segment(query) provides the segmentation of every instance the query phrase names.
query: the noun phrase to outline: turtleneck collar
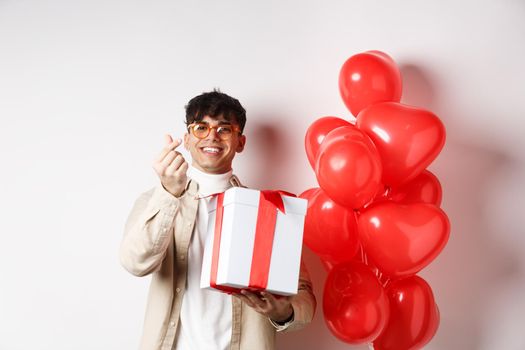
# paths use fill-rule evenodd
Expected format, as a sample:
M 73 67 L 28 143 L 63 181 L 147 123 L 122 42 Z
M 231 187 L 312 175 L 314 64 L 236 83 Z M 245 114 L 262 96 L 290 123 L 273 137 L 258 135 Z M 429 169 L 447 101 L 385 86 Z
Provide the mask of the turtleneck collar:
M 195 181 L 199 184 L 198 189 L 198 194 L 205 196 L 215 193 L 222 192 L 231 187 L 230 181 L 229 181 L 233 173 L 233 170 L 222 174 L 214 174 L 206 173 L 196 168 L 191 164 L 187 173 L 188 177 Z

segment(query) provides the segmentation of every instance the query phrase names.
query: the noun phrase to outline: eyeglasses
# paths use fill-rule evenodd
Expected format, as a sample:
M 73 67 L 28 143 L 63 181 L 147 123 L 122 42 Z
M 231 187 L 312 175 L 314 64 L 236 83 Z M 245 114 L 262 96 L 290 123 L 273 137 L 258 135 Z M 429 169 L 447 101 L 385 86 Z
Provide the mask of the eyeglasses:
M 198 122 L 190 124 L 187 128 L 191 131 L 194 136 L 200 139 L 203 139 L 207 137 L 212 129 L 215 129 L 221 140 L 229 140 L 234 132 L 240 132 L 240 127 L 226 124 L 226 125 L 211 126 L 206 123 Z

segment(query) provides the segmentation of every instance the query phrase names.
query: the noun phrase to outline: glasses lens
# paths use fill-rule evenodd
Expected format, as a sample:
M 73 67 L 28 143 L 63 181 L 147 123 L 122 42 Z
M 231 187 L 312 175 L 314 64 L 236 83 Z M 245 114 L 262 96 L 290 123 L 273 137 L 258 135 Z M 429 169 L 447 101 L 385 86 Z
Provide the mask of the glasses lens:
M 194 125 L 192 129 L 195 136 L 199 138 L 204 138 L 208 135 L 209 131 L 209 129 L 208 125 L 202 123 L 198 123 Z
M 220 138 L 224 140 L 230 138 L 233 132 L 233 128 L 230 126 L 221 126 L 217 128 L 217 133 L 218 133 Z

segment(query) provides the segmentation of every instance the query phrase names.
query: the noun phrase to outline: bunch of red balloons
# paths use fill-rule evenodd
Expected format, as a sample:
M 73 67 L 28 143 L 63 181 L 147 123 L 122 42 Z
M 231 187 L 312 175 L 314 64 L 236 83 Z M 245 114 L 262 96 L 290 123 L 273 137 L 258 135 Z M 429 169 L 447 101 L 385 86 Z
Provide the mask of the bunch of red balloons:
M 442 193 L 439 181 L 427 168 L 441 151 L 445 141 L 445 129 L 439 118 L 433 113 L 423 109 L 401 104 L 402 81 L 400 71 L 391 57 L 381 51 L 367 51 L 350 57 L 342 66 L 339 77 L 339 89 L 344 102 L 356 119 L 354 122 L 331 116 L 319 118 L 308 128 L 305 138 L 306 152 L 319 184 L 319 188 L 311 188 L 299 196 L 308 199 L 304 238 L 305 244 L 320 257 L 329 272 L 324 289 L 323 308 L 326 323 L 333 334 L 349 344 L 371 343 L 375 350 L 396 350 L 419 349 L 431 340 L 439 326 L 439 312 L 430 285 L 416 274 L 434 260 L 444 247 L 449 237 L 450 223 L 444 211 L 440 209 Z

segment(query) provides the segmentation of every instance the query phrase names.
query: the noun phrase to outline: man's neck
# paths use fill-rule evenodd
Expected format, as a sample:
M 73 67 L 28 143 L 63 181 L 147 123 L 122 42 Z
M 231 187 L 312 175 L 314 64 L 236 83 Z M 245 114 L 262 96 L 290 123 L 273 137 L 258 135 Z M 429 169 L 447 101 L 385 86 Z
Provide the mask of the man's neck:
M 229 181 L 233 173 L 233 170 L 220 174 L 214 174 L 205 172 L 191 165 L 188 171 L 188 176 L 199 184 L 199 193 L 204 195 L 208 195 L 213 193 L 222 192 L 231 186 Z

